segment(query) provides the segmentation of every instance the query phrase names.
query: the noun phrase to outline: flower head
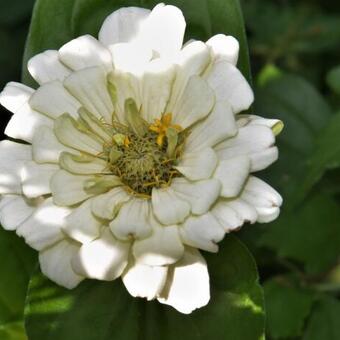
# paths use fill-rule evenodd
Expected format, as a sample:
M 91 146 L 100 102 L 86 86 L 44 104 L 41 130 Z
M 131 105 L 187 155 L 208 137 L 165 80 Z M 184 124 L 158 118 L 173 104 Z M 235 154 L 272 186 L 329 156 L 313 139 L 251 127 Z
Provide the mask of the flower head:
M 76 287 L 84 278 L 111 280 L 121 277 L 130 295 L 158 300 L 186 314 L 208 303 L 210 297 L 208 269 L 200 250 L 218 252 L 217 243 L 228 233 L 241 227 L 244 222 L 268 222 L 277 218 L 282 200 L 278 193 L 252 173 L 266 168 L 278 158 L 275 136 L 282 128 L 282 122 L 239 113 L 250 108 L 254 93 L 236 66 L 239 45 L 233 37 L 222 35 L 213 36 L 208 42 L 192 41 L 183 46 L 185 21 L 179 8 L 160 4 L 151 11 L 133 7 L 119 9 L 106 19 L 99 33 L 99 40 L 87 35 L 74 39 L 59 49 L 46 51 L 32 58 L 28 64 L 29 71 L 39 85 L 36 91 L 19 83 L 9 83 L 0 95 L 0 103 L 14 113 L 5 131 L 8 136 L 17 140 L 0 142 L 0 156 L 3 161 L 0 167 L 0 215 L 3 228 L 16 231 L 30 246 L 39 251 L 41 271 L 53 281 L 68 288 Z

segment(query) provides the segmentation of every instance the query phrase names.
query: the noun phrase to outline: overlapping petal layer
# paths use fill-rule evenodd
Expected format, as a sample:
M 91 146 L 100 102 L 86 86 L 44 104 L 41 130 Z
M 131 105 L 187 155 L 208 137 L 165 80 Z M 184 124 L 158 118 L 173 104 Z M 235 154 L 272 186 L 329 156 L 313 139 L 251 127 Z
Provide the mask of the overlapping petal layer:
M 233 37 L 222 35 L 213 36 L 208 42 L 193 41 L 183 46 L 186 21 L 178 8 L 161 4 L 151 11 L 134 7 L 119 9 L 106 19 L 99 33 L 99 40 L 87 35 L 74 39 L 59 49 L 46 51 L 32 58 L 28 64 L 28 70 L 40 86 L 35 90 L 18 83 L 9 83 L 0 95 L 0 103 L 14 114 L 5 132 L 17 141 L 0 142 L 0 158 L 4 160 L 0 167 L 0 221 L 5 229 L 14 230 L 32 247 L 38 250 L 41 269 L 45 275 L 62 286 L 73 288 L 85 278 L 113 280 L 121 276 L 124 284 L 132 296 L 154 299 L 172 306 L 182 313 L 188 313 L 207 304 L 210 298 L 209 277 L 206 263 L 198 249 L 215 252 L 224 235 L 239 228 L 246 222 L 270 222 L 278 216 L 282 202 L 280 195 L 266 183 L 250 174 L 271 165 L 279 157 L 274 138 L 282 129 L 282 122 L 249 115 L 237 115 L 252 105 L 253 93 L 248 83 L 237 68 L 239 45 Z M 124 155 L 124 164 L 116 163 Z

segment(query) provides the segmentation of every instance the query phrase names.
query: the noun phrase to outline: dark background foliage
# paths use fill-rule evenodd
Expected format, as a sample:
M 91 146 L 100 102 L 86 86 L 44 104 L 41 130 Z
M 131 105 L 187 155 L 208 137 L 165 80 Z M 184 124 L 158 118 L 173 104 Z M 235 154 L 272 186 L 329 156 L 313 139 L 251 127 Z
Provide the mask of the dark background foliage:
M 267 318 L 266 332 L 269 339 L 298 340 L 340 340 L 340 267 L 339 263 L 340 245 L 340 47 L 340 1 L 334 0 L 243 0 L 242 4 L 248 36 L 253 83 L 256 94 L 255 114 L 283 119 L 286 128 L 279 138 L 280 158 L 276 164 L 261 175 L 282 193 L 285 202 L 280 219 L 269 225 L 245 226 L 238 235 L 247 245 L 255 257 L 264 289 Z M 21 62 L 34 0 L 0 0 L 0 89 L 9 81 L 19 81 L 21 76 Z M 24 244 L 16 243 L 14 234 L 0 245 L 0 267 L 5 265 L 6 251 L 15 247 L 19 259 L 10 263 L 11 266 L 25 267 L 21 280 L 26 280 L 33 263 L 25 249 L 25 258 L 20 258 Z M 1 133 L 11 115 L 1 108 Z M 18 292 L 14 311 L 22 309 L 24 292 Z M 5 280 L 1 276 L 0 284 L 11 284 L 10 277 Z M 23 339 L 19 328 L 16 340 Z M 13 335 L 17 327 L 22 327 L 13 322 Z M 13 313 L 13 320 L 21 317 Z M 0 320 L 3 306 L 0 302 Z

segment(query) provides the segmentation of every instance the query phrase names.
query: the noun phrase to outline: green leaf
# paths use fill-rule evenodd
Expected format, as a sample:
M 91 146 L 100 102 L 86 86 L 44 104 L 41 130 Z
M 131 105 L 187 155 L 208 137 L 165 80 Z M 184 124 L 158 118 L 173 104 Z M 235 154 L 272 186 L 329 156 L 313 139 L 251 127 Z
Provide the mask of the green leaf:
M 305 175 L 297 193 L 295 200 L 299 202 L 308 194 L 311 189 L 321 178 L 326 171 L 327 170 L 338 168 L 340 167 L 340 137 L 339 133 L 340 129 L 340 112 L 333 117 L 317 139 L 315 148 L 310 156 L 307 160 L 307 165 L 305 171 Z
M 266 86 L 259 88 L 256 94 L 255 111 L 268 118 L 277 118 L 283 121 L 285 128 L 278 138 L 277 145 L 280 152 L 279 159 L 265 174 L 268 180 L 284 197 L 285 204 L 291 204 L 291 197 L 295 196 L 296 191 L 305 175 L 305 169 L 307 157 L 313 153 L 316 139 L 321 129 L 328 123 L 332 113 L 329 106 L 315 88 L 298 76 L 288 75 L 282 75 L 266 83 Z
M 259 242 L 261 246 L 266 246 L 277 251 L 279 256 L 293 259 L 303 263 L 307 272 L 313 274 L 323 272 L 331 268 L 336 262 L 339 256 L 340 242 L 340 230 L 339 226 L 340 216 L 339 204 L 331 198 L 317 193 L 302 205 L 291 211 L 283 213 L 279 219 L 266 228 Z
M 283 338 L 289 338 L 301 336 L 303 331 L 305 320 L 310 313 L 312 305 L 314 301 L 314 294 L 309 291 L 291 286 L 277 280 L 269 280 L 264 285 L 264 289 L 267 315 L 267 319 L 266 321 L 268 334 L 274 339 Z
M 23 327 L 23 315 L 25 296 L 31 272 L 35 263 L 35 253 L 22 242 L 15 234 L 5 231 L 0 227 L 0 311 L 0 340 L 18 340 L 25 339 L 25 335 Z
M 23 79 L 25 83 L 33 85 L 33 81 L 26 69 L 27 61 L 33 56 L 47 49 L 57 49 L 70 40 L 84 34 L 90 34 L 96 37 L 105 18 L 115 10 L 121 7 L 134 6 L 152 8 L 160 1 L 147 0 L 37 0 L 34 10 L 24 58 L 24 68 Z M 250 80 L 249 55 L 243 19 L 240 5 L 238 0 L 169 0 L 166 4 L 173 4 L 182 9 L 187 22 L 186 40 L 192 38 L 206 40 L 215 34 L 222 33 L 231 34 L 239 40 L 241 48 L 239 66 L 244 75 Z
M 340 302 L 332 297 L 324 297 L 315 307 L 312 315 L 309 321 L 304 335 L 303 340 L 336 340 L 340 339 Z
M 233 236 L 228 236 L 222 245 L 221 251 L 217 254 L 207 256 L 211 278 L 212 292 L 212 298 L 207 307 L 202 308 L 190 315 L 180 314 L 170 307 L 162 305 L 157 302 L 149 302 L 129 296 L 121 281 L 107 282 L 85 281 L 77 288 L 73 290 L 67 290 L 59 287 L 46 279 L 37 271 L 32 278 L 29 289 L 26 310 L 26 328 L 30 340 L 48 339 L 53 340 L 91 340 L 95 339 L 106 340 L 112 339 L 119 340 L 156 339 L 173 340 L 178 338 L 199 340 L 206 339 L 223 340 L 227 339 L 240 340 L 251 340 L 262 339 L 264 328 L 264 318 L 262 290 L 259 285 L 256 267 L 251 256 L 245 247 Z
M 340 65 L 331 70 L 327 75 L 327 79 L 326 80 L 329 87 L 336 93 L 340 95 Z

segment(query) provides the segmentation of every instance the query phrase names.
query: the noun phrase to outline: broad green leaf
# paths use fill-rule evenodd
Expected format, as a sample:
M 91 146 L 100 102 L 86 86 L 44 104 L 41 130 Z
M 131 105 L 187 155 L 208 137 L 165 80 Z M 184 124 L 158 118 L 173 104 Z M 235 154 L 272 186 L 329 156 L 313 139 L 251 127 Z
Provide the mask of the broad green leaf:
M 211 276 L 212 298 L 208 306 L 198 310 L 189 315 L 180 314 L 170 307 L 162 305 L 157 302 L 148 302 L 144 300 L 130 297 L 119 279 L 113 282 L 100 282 L 87 280 L 74 290 L 67 290 L 57 286 L 46 279 L 38 272 L 31 278 L 26 309 L 26 328 L 30 340 L 91 340 L 95 339 L 106 340 L 135 340 L 140 339 L 153 340 L 174 340 L 179 338 L 200 340 L 205 339 L 223 340 L 227 339 L 238 340 L 251 340 L 262 339 L 264 328 L 264 316 L 262 291 L 258 283 L 256 267 L 251 256 L 245 247 L 233 236 L 228 236 L 223 243 L 219 253 L 207 256 Z
M 340 66 L 338 66 L 334 68 L 327 74 L 327 83 L 328 85 L 335 93 L 340 94 Z
M 318 182 L 325 172 L 327 170 L 339 168 L 340 164 L 340 111 L 338 114 L 334 115 L 326 127 L 317 139 L 315 148 L 310 156 L 307 160 L 307 165 L 305 169 L 305 176 L 301 184 L 297 193 L 296 201 L 301 200 L 305 197 L 314 185 L 314 184 Z
M 37 0 L 34 11 L 26 48 L 23 69 L 23 79 L 25 83 L 34 84 L 26 69 L 27 62 L 30 57 L 47 49 L 57 49 L 70 40 L 84 34 L 90 34 L 96 37 L 105 18 L 115 10 L 122 7 L 131 6 L 136 6 L 148 8 L 152 8 L 160 1 L 148 0 Z M 245 76 L 250 80 L 249 60 L 247 43 L 241 9 L 238 0 L 169 0 L 166 4 L 173 4 L 182 9 L 187 22 L 187 30 L 186 39 L 192 38 L 206 40 L 215 34 L 220 33 L 231 34 L 239 40 L 241 48 L 239 66 Z
M 280 152 L 278 161 L 265 173 L 268 180 L 284 197 L 285 205 L 292 203 L 290 197 L 294 196 L 302 178 L 305 176 L 305 169 L 307 157 L 314 151 L 315 141 L 320 131 L 328 122 L 331 116 L 331 111 L 329 106 L 315 88 L 301 78 L 293 75 L 283 75 L 266 83 L 265 87 L 260 87 L 256 93 L 255 112 L 263 116 L 270 118 L 277 118 L 282 120 L 285 126 L 283 131 L 278 138 L 277 145 Z
M 306 331 L 304 335 L 303 340 L 336 340 L 340 339 L 340 302 L 334 298 L 330 297 L 324 297 L 315 307 L 312 315 L 307 325 Z
M 314 295 L 312 292 L 291 286 L 285 282 L 281 282 L 278 280 L 269 280 L 264 285 L 264 289 L 267 317 L 266 321 L 267 331 L 271 338 L 275 339 L 284 338 L 290 338 L 297 337 L 302 335 L 305 321 L 310 313 L 314 299 Z
M 26 292 L 31 272 L 35 263 L 35 253 L 22 242 L 14 233 L 6 232 L 0 226 L 0 315 L 0 340 L 20 340 L 25 339 L 25 335 L 23 325 L 23 314 Z
M 339 226 L 340 216 L 340 211 L 337 202 L 331 198 L 320 194 L 317 194 L 306 201 L 303 205 L 281 215 L 279 219 L 266 228 L 261 238 L 259 243 L 272 249 L 277 251 L 279 256 L 293 259 L 303 263 L 307 272 L 313 274 L 323 272 L 329 270 L 336 262 L 340 254 L 340 230 Z

